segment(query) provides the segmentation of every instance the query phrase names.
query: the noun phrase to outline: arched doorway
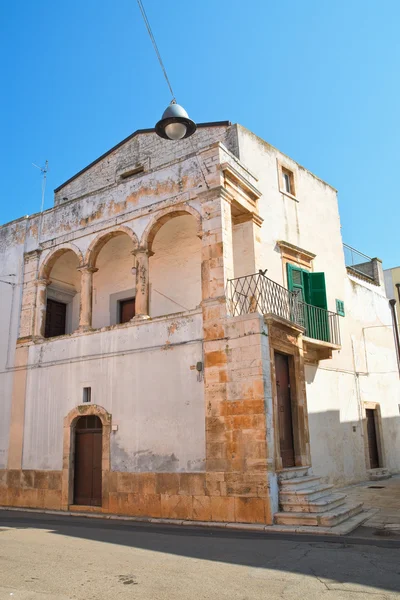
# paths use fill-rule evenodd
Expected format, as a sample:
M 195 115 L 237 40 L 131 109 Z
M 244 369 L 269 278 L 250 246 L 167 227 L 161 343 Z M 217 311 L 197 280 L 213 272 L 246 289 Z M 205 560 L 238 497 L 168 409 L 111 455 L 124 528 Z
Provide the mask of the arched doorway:
M 103 432 L 102 423 L 99 417 L 95 415 L 86 415 L 79 418 L 76 423 L 75 428 L 75 447 L 74 470 L 74 499 L 73 501 L 75 505 L 97 506 L 102 506 L 102 440 Z

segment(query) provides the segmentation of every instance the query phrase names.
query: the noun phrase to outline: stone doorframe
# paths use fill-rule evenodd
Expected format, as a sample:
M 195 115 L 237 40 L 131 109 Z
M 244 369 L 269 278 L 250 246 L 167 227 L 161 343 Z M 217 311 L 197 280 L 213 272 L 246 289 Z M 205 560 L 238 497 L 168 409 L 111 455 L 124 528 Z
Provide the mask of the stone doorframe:
M 366 469 L 369 470 L 371 469 L 369 452 L 366 410 L 371 409 L 375 411 L 375 428 L 379 462 L 381 466 L 378 468 L 386 468 L 385 452 L 384 445 L 382 427 L 381 405 L 378 402 L 364 401 L 362 405 L 362 422 L 364 445 L 364 450 Z
M 110 440 L 112 416 L 103 407 L 93 404 L 85 404 L 78 406 L 71 410 L 64 419 L 63 440 L 63 462 L 62 473 L 61 506 L 61 510 L 68 510 L 73 501 L 74 471 L 75 439 L 75 426 L 78 420 L 82 416 L 95 416 L 99 417 L 102 423 L 102 509 L 106 511 L 108 510 L 109 497 L 108 493 L 109 485 L 110 461 Z
M 271 314 L 265 316 L 265 322 L 268 327 L 271 369 L 271 382 L 273 405 L 273 426 L 276 433 L 275 438 L 275 471 L 283 470 L 280 448 L 279 433 L 278 402 L 276 387 L 275 360 L 275 351 L 289 356 L 289 372 L 291 388 L 292 419 L 293 427 L 293 436 L 295 455 L 295 467 L 311 466 L 310 443 L 306 390 L 304 360 L 302 338 L 303 328 L 277 316 Z

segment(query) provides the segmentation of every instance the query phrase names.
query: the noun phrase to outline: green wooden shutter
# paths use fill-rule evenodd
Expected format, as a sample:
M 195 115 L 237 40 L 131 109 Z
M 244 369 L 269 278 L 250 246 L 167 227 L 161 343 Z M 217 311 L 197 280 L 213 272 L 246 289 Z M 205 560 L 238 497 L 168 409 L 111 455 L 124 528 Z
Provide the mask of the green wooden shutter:
M 325 280 L 325 276 L 323 272 L 319 273 L 308 273 L 309 295 L 308 303 L 314 306 L 327 310 L 327 300 Z
M 304 272 L 303 270 L 288 263 L 287 265 L 288 287 L 289 291 L 295 291 L 299 293 L 299 299 L 304 302 L 305 301 L 305 289 Z
M 301 302 L 297 307 L 296 311 L 293 314 L 293 320 L 303 327 L 307 330 L 307 307 L 302 303 L 306 302 L 306 290 L 308 282 L 307 277 L 308 273 L 302 269 L 288 263 L 287 267 L 288 289 L 293 292 L 297 292 L 297 297 Z
M 329 323 L 327 309 L 327 297 L 326 292 L 325 277 L 324 273 L 308 273 L 309 293 L 309 304 L 311 305 L 308 310 L 309 336 L 310 337 L 324 341 L 330 341 Z

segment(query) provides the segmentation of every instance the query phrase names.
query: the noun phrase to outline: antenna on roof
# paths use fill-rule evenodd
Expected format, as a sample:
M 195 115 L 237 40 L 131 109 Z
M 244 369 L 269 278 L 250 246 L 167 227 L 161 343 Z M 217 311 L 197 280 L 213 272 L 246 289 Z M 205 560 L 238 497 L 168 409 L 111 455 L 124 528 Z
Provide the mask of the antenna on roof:
M 42 185 L 42 191 L 41 208 L 40 212 L 42 213 L 44 209 L 45 192 L 48 168 L 48 160 L 45 161 L 45 166 L 41 167 L 33 163 L 31 164 L 35 167 L 40 170 L 43 176 Z

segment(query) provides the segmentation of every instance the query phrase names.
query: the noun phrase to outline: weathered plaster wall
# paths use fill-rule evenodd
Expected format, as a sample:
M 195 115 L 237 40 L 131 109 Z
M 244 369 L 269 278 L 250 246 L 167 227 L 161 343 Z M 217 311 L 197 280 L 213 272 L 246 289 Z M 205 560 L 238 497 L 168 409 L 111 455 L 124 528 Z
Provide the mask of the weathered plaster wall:
M 157 233 L 153 243 L 152 249 L 154 253 L 149 262 L 150 292 L 150 316 L 154 317 L 193 309 L 199 306 L 201 301 L 201 242 L 196 233 L 196 221 L 191 215 L 177 217 L 165 224 Z
M 13 379 L 13 373 L 12 368 L 14 363 L 16 340 L 18 335 L 19 317 L 19 309 L 21 301 L 23 277 L 23 256 L 26 227 L 26 219 L 22 219 L 0 227 L 0 281 L 0 320 L 0 448 L 0 469 L 7 466 Z
M 127 325 L 104 332 L 61 339 L 30 347 L 26 403 L 23 458 L 23 469 L 47 469 L 58 470 L 62 468 L 62 434 L 63 420 L 70 410 L 82 401 L 83 387 L 92 386 L 92 401 L 104 407 L 112 416 L 112 425 L 118 425 L 118 431 L 112 433 L 111 450 L 111 468 L 120 471 L 199 471 L 204 467 L 205 445 L 203 382 L 197 381 L 196 363 L 202 360 L 201 315 L 196 313 L 191 316 L 143 323 L 133 327 Z

